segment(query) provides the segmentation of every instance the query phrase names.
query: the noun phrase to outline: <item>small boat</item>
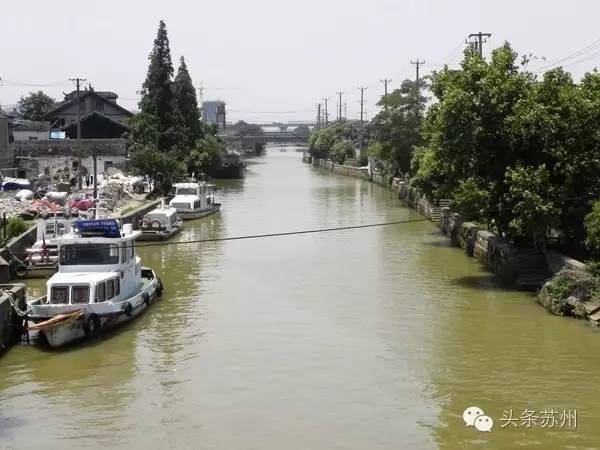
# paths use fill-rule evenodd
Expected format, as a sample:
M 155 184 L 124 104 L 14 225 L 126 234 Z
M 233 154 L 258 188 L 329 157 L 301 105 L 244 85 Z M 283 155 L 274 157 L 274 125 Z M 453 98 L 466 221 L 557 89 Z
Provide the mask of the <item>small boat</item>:
M 75 231 L 60 238 L 58 272 L 47 281 L 47 295 L 28 303 L 28 320 L 34 322 L 27 329 L 39 332 L 52 347 L 60 347 L 75 341 L 96 336 L 103 331 L 128 321 L 140 314 L 158 297 L 162 296 L 162 284 L 152 269 L 143 267 L 140 258 L 136 255 L 135 240 L 142 232 L 133 230 L 131 224 L 124 225 L 121 230 L 117 219 L 98 219 L 94 220 L 77 220 L 74 225 Z
M 218 179 L 239 179 L 244 178 L 246 170 L 246 165 L 240 152 L 232 150 L 226 152 L 222 166 L 218 169 L 211 172 L 211 177 Z
M 56 214 L 52 217 L 38 220 L 36 241 L 33 246 L 25 250 L 26 255 L 24 260 L 16 264 L 14 268 L 14 272 L 17 277 L 23 278 L 47 277 L 55 273 L 57 268 L 59 255 L 58 250 L 58 243 L 61 238 L 72 231 L 72 220 Z
M 151 211 L 143 217 L 139 223 L 138 228 L 142 233 L 137 239 L 139 241 L 153 241 L 166 240 L 181 232 L 183 226 L 183 222 L 177 215 L 176 209 L 172 207 L 166 207 L 164 205 Z
M 215 203 L 215 186 L 204 182 L 190 182 L 186 183 L 177 183 L 174 185 L 175 189 L 175 196 L 170 202 L 170 206 L 176 209 L 177 214 L 181 219 L 186 220 L 201 218 L 219 211 L 221 207 L 221 203 Z

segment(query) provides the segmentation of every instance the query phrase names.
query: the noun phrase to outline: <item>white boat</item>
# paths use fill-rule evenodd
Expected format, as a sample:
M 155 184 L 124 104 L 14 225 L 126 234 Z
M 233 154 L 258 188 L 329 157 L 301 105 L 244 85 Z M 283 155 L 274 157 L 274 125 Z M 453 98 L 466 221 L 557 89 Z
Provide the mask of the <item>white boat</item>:
M 29 329 L 39 331 L 46 339 L 50 346 L 57 347 L 88 337 L 92 337 L 105 330 L 130 320 L 144 311 L 162 292 L 161 282 L 151 269 L 142 267 L 140 258 L 136 256 L 135 240 L 142 232 L 132 230 L 132 225 L 124 225 L 122 231 L 116 219 L 79 220 L 74 223 L 75 231 L 62 237 L 59 242 L 59 259 L 58 272 L 47 281 L 47 295 L 29 303 L 28 319 L 34 323 Z
M 197 219 L 214 213 L 220 210 L 221 204 L 215 202 L 215 186 L 203 182 L 201 183 L 194 182 L 190 183 L 177 183 L 174 185 L 175 189 L 175 196 L 170 202 L 170 206 L 176 209 L 178 216 L 184 220 Z
M 139 241 L 155 241 L 168 239 L 181 232 L 183 226 L 183 222 L 177 215 L 176 209 L 172 207 L 162 206 L 147 213 L 139 223 L 137 228 L 143 233 L 136 239 Z
M 61 238 L 72 231 L 72 220 L 62 216 L 55 215 L 52 217 L 37 220 L 37 230 L 36 241 L 33 246 L 25 250 L 26 255 L 24 260 L 17 263 L 14 267 L 14 272 L 17 277 L 22 278 L 45 277 L 49 276 L 56 271 L 58 263 L 58 243 Z

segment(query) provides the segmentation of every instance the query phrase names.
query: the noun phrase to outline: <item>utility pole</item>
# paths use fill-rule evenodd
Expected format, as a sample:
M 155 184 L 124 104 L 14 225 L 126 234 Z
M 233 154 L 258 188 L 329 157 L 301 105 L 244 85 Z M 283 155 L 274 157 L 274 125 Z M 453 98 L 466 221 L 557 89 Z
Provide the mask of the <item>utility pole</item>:
M 361 127 L 362 127 L 364 115 L 364 91 L 368 88 L 366 87 L 361 87 L 357 88 L 361 91 L 360 110 L 360 117 Z
M 343 104 L 342 99 L 342 95 L 343 95 L 346 93 L 341 91 L 336 93 L 339 95 L 339 120 L 341 123 L 342 119 L 342 106 Z
M 468 40 L 466 43 L 476 44 L 480 56 L 483 60 L 483 45 L 486 41 L 483 39 L 487 37 L 487 38 L 491 37 L 491 33 L 484 33 L 480 32 L 478 33 L 473 33 L 469 35 L 469 39 L 474 38 L 475 38 L 475 41 L 468 42 Z
M 385 79 L 379 81 L 382 83 L 384 83 L 384 94 L 386 98 L 388 94 L 388 83 L 392 81 L 391 79 L 383 78 Z
M 76 78 L 71 78 L 69 79 L 70 81 L 75 83 L 76 85 L 77 112 L 77 119 L 78 117 L 77 126 L 77 139 L 80 140 L 81 138 L 81 118 L 80 95 L 80 89 L 81 83 L 86 81 L 88 80 L 84 79 L 78 77 Z
M 344 102 L 344 119 L 347 119 L 347 104 L 348 103 Z
M 410 61 L 411 64 L 416 66 L 416 87 L 418 93 L 420 90 L 420 67 L 425 64 L 425 60 L 421 61 L 418 59 L 415 61 Z
M 317 105 L 317 129 L 320 129 L 321 125 L 321 105 L 319 102 Z
M 78 144 L 81 138 L 81 114 L 80 93 L 80 89 L 81 83 L 88 80 L 77 77 L 78 78 L 70 78 L 70 82 L 75 82 L 76 86 L 77 114 L 77 136 Z M 81 161 L 81 147 L 78 145 L 79 148 L 78 151 L 79 154 L 78 159 L 77 175 L 78 183 L 78 188 L 82 189 Z M 94 182 L 96 182 L 97 173 L 94 173 Z
M 328 119 L 329 115 L 328 110 L 328 102 L 329 98 L 323 98 L 324 102 L 325 112 L 324 111 L 325 117 L 325 128 L 329 127 L 328 126 Z

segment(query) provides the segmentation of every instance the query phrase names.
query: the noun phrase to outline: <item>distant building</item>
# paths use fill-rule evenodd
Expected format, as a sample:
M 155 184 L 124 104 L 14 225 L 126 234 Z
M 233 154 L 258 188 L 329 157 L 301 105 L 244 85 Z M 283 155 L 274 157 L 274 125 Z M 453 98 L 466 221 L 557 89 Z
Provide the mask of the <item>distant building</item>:
M 0 111 L 0 169 L 10 168 L 13 166 L 14 156 L 14 151 L 12 147 L 11 142 L 10 116 L 1 110 Z
M 81 139 L 108 139 L 121 137 L 128 128 L 122 123 L 126 119 L 132 117 L 133 113 L 117 104 L 118 95 L 113 92 L 105 91 L 96 91 L 90 86 L 84 90 L 80 91 L 78 105 L 76 90 L 65 95 L 64 101 L 55 106 L 46 116 L 47 120 L 51 122 L 51 128 L 65 131 L 68 138 L 77 138 L 77 121 L 81 116 Z
M 220 127 L 225 128 L 226 124 L 226 106 L 225 102 L 221 101 L 208 101 L 202 103 L 202 117 L 204 122 L 209 123 L 216 123 Z
M 14 142 L 34 141 L 39 140 L 48 140 L 50 132 L 50 122 L 38 121 L 32 121 L 20 119 L 15 119 L 12 121 Z

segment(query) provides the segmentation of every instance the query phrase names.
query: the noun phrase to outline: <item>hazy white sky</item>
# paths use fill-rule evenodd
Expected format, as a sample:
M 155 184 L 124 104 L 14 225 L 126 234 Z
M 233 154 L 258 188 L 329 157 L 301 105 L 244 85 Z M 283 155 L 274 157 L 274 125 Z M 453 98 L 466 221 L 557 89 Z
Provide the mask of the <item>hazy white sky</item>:
M 205 99 L 221 99 L 227 101 L 230 120 L 244 119 L 257 121 L 314 119 L 317 101 L 330 96 L 330 111 L 334 111 L 337 91 L 344 90 L 349 117 L 358 117 L 359 85 L 368 85 L 366 110 L 370 116 L 383 88 L 379 80 L 387 76 L 393 79 L 392 88 L 405 78 L 415 76 L 409 61 L 416 58 L 425 59 L 424 72 L 437 68 L 436 64 L 458 61 L 460 45 L 469 33 L 481 31 L 493 33 L 485 52 L 508 39 L 519 53 L 532 53 L 554 60 L 570 55 L 600 38 L 597 23 L 600 13 L 599 0 L 501 0 L 496 1 L 458 0 L 297 0 L 216 0 L 210 1 L 104 0 L 100 2 L 30 0 L 3 2 L 1 15 L 0 104 L 5 108 L 30 91 L 41 89 L 58 99 L 72 87 L 67 78 L 78 76 L 87 78 L 97 90 L 111 90 L 120 95 L 120 104 L 131 109 L 136 108 L 139 91 L 147 70 L 147 60 L 160 18 L 166 20 L 174 63 L 184 54 L 196 87 L 203 81 Z M 596 50 L 569 61 L 577 63 L 568 67 L 577 77 L 600 64 L 600 51 Z

